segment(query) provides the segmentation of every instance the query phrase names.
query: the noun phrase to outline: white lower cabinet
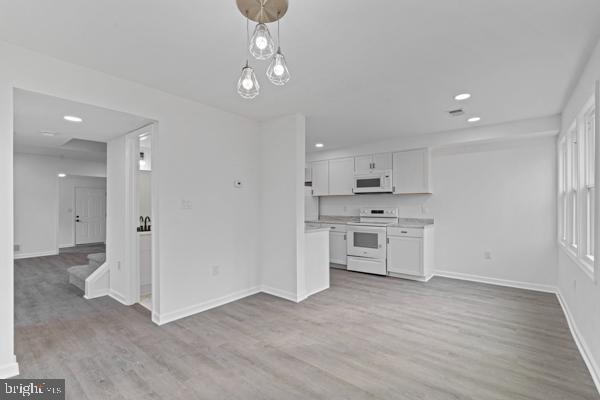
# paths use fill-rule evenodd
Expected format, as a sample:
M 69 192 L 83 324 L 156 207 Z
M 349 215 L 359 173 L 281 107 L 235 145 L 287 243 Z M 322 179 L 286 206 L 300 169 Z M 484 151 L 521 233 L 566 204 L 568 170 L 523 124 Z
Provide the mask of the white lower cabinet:
M 388 227 L 387 262 L 387 269 L 388 275 L 417 280 L 426 281 L 431 278 L 433 270 L 433 226 L 427 226 L 423 228 L 410 228 Z
M 321 224 L 321 227 L 326 227 L 330 229 L 329 237 L 330 251 L 330 263 L 342 265 L 347 265 L 347 240 L 346 233 L 347 227 L 343 224 Z

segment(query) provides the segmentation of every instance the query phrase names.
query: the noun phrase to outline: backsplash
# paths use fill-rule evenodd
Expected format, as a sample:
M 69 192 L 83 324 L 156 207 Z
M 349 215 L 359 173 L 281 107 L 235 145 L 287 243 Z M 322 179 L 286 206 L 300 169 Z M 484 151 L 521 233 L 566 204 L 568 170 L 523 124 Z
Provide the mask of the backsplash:
M 433 218 L 432 212 L 429 208 L 428 204 L 432 198 L 432 195 L 403 195 L 381 194 L 363 194 L 365 195 L 343 196 L 328 196 L 320 198 L 320 202 L 319 211 L 320 215 L 347 216 L 358 216 L 360 207 L 398 207 L 400 218 L 422 218 L 424 217 Z

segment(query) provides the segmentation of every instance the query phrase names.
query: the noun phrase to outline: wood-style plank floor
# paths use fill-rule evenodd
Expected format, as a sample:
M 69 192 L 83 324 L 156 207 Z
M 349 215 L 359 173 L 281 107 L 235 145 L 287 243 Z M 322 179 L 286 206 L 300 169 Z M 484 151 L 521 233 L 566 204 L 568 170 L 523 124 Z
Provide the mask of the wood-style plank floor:
M 147 311 L 140 306 L 126 307 L 109 298 L 86 301 L 81 292 L 67 283 L 66 267 L 85 263 L 85 251 L 96 252 L 94 248 L 48 257 L 15 261 L 16 352 L 23 378 L 66 378 L 68 399 L 75 399 L 380 399 L 565 400 L 600 399 L 571 335 L 555 295 L 438 278 L 426 284 L 332 270 L 332 287 L 298 305 L 263 293 L 160 327 L 153 324 Z

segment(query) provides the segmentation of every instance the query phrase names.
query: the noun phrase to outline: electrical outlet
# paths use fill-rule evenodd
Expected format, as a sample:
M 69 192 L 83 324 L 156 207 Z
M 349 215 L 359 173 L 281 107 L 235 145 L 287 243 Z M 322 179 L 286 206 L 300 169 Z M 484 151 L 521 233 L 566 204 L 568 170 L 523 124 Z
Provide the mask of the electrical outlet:
M 19 244 L 15 244 L 13 250 L 16 252 L 20 251 L 20 246 Z
M 490 251 L 485 251 L 484 254 L 484 259 L 486 260 L 490 260 L 492 259 L 492 255 Z
M 180 208 L 183 210 L 191 210 L 192 208 L 192 200 L 182 199 Z
M 212 276 L 216 276 L 219 275 L 219 265 L 216 265 L 212 266 Z

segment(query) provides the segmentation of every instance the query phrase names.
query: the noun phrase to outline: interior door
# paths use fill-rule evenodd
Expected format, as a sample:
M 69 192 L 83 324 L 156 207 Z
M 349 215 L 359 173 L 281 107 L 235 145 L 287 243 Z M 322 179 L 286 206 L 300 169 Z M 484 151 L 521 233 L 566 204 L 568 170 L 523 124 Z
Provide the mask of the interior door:
M 106 234 L 106 193 L 105 189 L 91 188 L 83 188 L 77 187 L 75 190 L 75 242 L 77 245 L 82 244 L 105 242 Z

